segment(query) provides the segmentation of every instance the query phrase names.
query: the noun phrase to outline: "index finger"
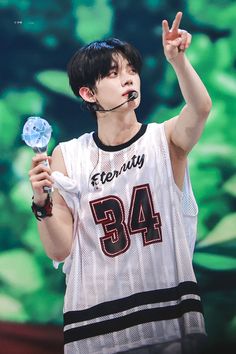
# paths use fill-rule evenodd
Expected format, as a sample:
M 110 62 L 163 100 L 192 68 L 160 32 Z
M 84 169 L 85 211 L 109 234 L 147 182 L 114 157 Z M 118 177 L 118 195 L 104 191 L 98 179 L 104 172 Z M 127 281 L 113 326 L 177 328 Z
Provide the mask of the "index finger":
M 179 27 L 181 20 L 182 16 L 182 12 L 178 12 L 176 15 L 176 16 L 172 24 L 171 31 L 176 31 L 180 28 Z
M 49 161 L 50 164 L 51 160 L 51 156 L 48 156 L 43 153 L 39 154 L 37 154 L 33 156 L 32 160 L 32 164 L 33 166 L 37 166 L 40 163 L 44 162 L 45 160 Z
M 162 25 L 163 35 L 167 35 L 168 34 L 170 30 L 169 31 L 169 26 L 167 20 L 163 20 L 162 23 Z

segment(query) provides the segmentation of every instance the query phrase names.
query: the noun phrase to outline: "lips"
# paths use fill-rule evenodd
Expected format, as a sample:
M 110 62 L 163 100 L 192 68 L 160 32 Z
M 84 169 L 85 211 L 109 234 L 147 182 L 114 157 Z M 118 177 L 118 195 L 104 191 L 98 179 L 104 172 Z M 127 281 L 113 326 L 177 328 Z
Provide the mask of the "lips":
M 133 91 L 137 92 L 134 90 L 130 90 L 126 91 L 123 95 L 122 93 L 122 96 L 126 96 L 127 95 L 131 92 L 135 92 Z

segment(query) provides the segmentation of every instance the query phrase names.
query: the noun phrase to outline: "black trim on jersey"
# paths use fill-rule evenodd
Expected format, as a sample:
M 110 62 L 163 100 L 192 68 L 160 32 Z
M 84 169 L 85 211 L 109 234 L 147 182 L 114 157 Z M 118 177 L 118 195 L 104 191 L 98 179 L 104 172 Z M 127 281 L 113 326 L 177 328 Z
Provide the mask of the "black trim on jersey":
M 191 281 L 187 281 L 181 283 L 175 287 L 150 291 L 143 292 L 132 295 L 124 298 L 106 302 L 96 305 L 90 308 L 84 310 L 74 311 L 69 311 L 64 314 L 64 326 L 71 324 L 93 319 L 104 316 L 125 311 L 134 307 L 162 302 L 173 301 L 179 300 L 182 296 L 192 294 L 199 296 L 199 292 L 197 283 Z
M 124 316 L 109 320 L 107 320 L 71 329 L 64 331 L 64 343 L 66 344 L 71 342 L 109 333 L 122 330 L 139 324 L 152 322 L 155 321 L 167 320 L 179 318 L 188 312 L 194 311 L 195 312 L 202 312 L 202 306 L 200 300 L 190 299 L 185 299 L 187 300 L 182 300 L 179 304 L 156 308 L 137 311 L 133 313 Z
M 98 147 L 99 148 L 105 151 L 118 151 L 128 147 L 129 146 L 139 139 L 146 131 L 147 127 L 147 124 L 142 124 L 139 130 L 135 135 L 135 136 L 125 143 L 118 145 L 112 146 L 103 144 L 99 138 L 98 135 L 97 131 L 93 133 L 93 137 L 94 141 Z

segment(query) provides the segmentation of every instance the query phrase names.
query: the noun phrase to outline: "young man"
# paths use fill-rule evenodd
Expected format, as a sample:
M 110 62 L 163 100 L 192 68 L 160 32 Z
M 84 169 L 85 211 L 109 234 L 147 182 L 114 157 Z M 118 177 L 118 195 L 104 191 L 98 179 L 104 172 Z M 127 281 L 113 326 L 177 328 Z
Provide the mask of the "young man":
M 167 21 L 163 21 L 163 44 L 165 56 L 175 70 L 184 99 L 186 103 L 179 115 L 161 124 L 142 124 L 137 121 L 135 110 L 140 102 L 140 79 L 141 61 L 139 53 L 130 45 L 115 39 L 94 42 L 80 49 L 71 59 L 68 70 L 71 87 L 75 94 L 82 97 L 89 110 L 96 112 L 98 131 L 61 144 L 54 150 L 52 158 L 48 157 L 51 169 L 41 164 L 46 156 L 38 155 L 33 158 L 30 178 L 34 194 L 34 213 L 43 216 L 38 224 L 42 242 L 49 257 L 58 262 L 64 262 L 67 286 L 64 309 L 65 341 L 65 353 L 71 354 L 106 353 L 199 353 L 199 344 L 205 336 L 205 330 L 201 304 L 192 265 L 192 254 L 195 243 L 197 207 L 193 196 L 187 168 L 187 155 L 200 137 L 211 107 L 211 100 L 203 84 L 186 57 L 185 52 L 191 41 L 191 34 L 179 29 L 182 13 L 178 12 L 170 30 Z M 50 187 L 53 183 L 56 189 L 53 193 L 53 207 L 43 190 L 44 185 Z

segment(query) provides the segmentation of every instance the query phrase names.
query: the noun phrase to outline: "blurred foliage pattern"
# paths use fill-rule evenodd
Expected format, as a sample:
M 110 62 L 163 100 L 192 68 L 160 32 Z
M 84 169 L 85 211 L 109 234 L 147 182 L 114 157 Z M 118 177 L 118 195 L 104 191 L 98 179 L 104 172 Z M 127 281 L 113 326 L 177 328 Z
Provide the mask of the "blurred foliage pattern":
M 201 139 L 190 155 L 189 162 L 193 185 L 199 208 L 198 238 L 194 258 L 194 265 L 202 296 L 208 333 L 212 342 L 223 341 L 235 343 L 236 323 L 236 288 L 235 284 L 236 266 L 236 214 L 235 209 L 236 187 L 236 71 L 236 3 L 232 0 L 179 0 L 177 6 L 174 0 L 121 0 L 117 1 L 101 0 L 67 0 L 43 2 L 31 0 L 0 0 L 1 85 L 0 102 L 0 269 L 0 319 L 20 322 L 61 323 L 64 288 L 64 276 L 53 268 L 50 260 L 45 255 L 37 233 L 36 223 L 30 209 L 31 191 L 28 180 L 28 172 L 33 153 L 21 142 L 21 131 L 27 117 L 38 115 L 47 119 L 53 128 L 53 137 L 50 142 L 49 153 L 58 142 L 95 129 L 95 121 L 88 113 L 81 110 L 79 101 L 74 98 L 69 88 L 66 73 L 67 62 L 77 48 L 92 40 L 113 36 L 129 41 L 139 48 L 144 59 L 142 95 L 143 102 L 137 113 L 140 120 L 148 122 L 154 121 L 161 122 L 177 114 L 183 105 L 183 101 L 174 72 L 164 57 L 161 41 L 161 20 L 165 18 L 171 21 L 179 9 L 183 12 L 182 28 L 186 29 L 193 35 L 192 44 L 187 53 L 189 58 L 206 85 L 213 100 L 213 109 Z

